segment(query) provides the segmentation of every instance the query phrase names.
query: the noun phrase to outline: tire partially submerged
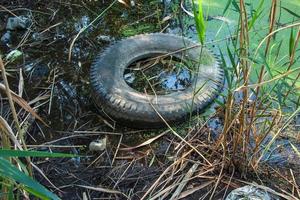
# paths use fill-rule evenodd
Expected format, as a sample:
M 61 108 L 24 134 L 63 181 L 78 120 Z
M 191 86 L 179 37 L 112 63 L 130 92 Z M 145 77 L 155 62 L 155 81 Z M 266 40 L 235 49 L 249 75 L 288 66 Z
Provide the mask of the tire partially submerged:
M 93 97 L 96 105 L 101 108 L 108 115 L 115 120 L 129 127 L 144 128 L 156 128 L 166 125 L 161 118 L 170 123 L 179 122 L 187 118 L 191 112 L 196 113 L 200 111 L 213 101 L 223 88 L 224 78 L 223 70 L 214 55 L 204 47 L 202 48 L 191 40 L 179 36 L 159 33 L 154 34 L 138 35 L 118 42 L 112 45 L 96 58 L 92 65 L 90 74 L 93 91 Z M 164 95 L 150 95 L 139 92 L 128 85 L 124 79 L 124 72 L 130 64 L 142 59 L 162 55 L 171 54 L 177 57 L 185 60 L 194 62 L 198 60 L 201 52 L 201 64 L 199 68 L 199 72 L 193 75 L 192 82 L 190 86 L 183 90 Z M 199 91 L 195 95 L 195 91 Z

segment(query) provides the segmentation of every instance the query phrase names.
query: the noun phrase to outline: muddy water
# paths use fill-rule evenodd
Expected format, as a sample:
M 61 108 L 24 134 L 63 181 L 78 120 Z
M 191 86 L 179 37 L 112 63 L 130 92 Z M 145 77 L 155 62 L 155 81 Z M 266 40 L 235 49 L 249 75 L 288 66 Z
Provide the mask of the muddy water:
M 74 131 L 80 123 L 76 125 L 75 121 L 89 111 L 96 112 L 90 98 L 89 75 L 89 68 L 95 56 L 111 43 L 121 38 L 131 30 L 133 35 L 151 30 L 147 29 L 140 31 L 142 32 L 135 31 L 136 23 L 139 19 L 141 24 L 158 24 L 158 18 L 160 14 L 161 3 L 157 2 L 147 3 L 141 2 L 132 8 L 127 8 L 118 2 L 107 13 L 81 34 L 75 43 L 72 49 L 72 57 L 71 62 L 68 61 L 69 49 L 72 40 L 79 31 L 89 25 L 111 2 L 103 1 L 69 1 L 59 2 L 53 1 L 49 2 L 25 1 L 20 4 L 15 1 L 2 1 L 1 5 L 10 10 L 17 16 L 25 16 L 31 20 L 31 26 L 26 30 L 16 30 L 10 31 L 11 37 L 6 41 L 1 43 L 1 53 L 4 55 L 16 48 L 23 52 L 23 56 L 20 61 L 9 65 L 7 69 L 11 70 L 22 69 L 24 74 L 25 80 L 24 84 L 25 88 L 24 99 L 31 99 L 43 93 L 51 96 L 50 100 L 50 104 L 40 107 L 41 113 L 47 120 L 49 124 L 54 126 L 56 130 L 65 130 L 73 126 Z M 2 9 L 0 23 L 1 27 L 0 37 L 4 35 L 8 32 L 5 28 L 8 19 L 12 14 Z M 12 88 L 17 89 L 18 85 L 17 76 L 11 78 Z M 142 18 L 150 14 L 150 10 L 155 10 L 157 13 L 144 20 Z M 151 32 L 158 30 L 153 25 Z
M 23 57 L 16 62 L 7 65 L 7 69 L 10 74 L 9 80 L 13 90 L 18 92 L 19 80 L 19 69 L 21 69 L 24 77 L 24 87 L 23 98 L 30 101 L 38 97 L 42 97 L 38 104 L 32 104 L 38 107 L 38 112 L 49 125 L 50 129 L 39 124 L 33 123 L 29 131 L 29 144 L 40 144 L 44 142 L 53 145 L 86 145 L 78 148 L 62 149 L 59 150 L 77 154 L 91 154 L 86 147 L 92 140 L 99 138 L 99 134 L 93 135 L 82 132 L 85 136 L 78 136 L 82 131 L 103 131 L 127 133 L 133 131 L 122 127 L 115 128 L 114 122 L 100 116 L 97 109 L 92 102 L 90 94 L 89 75 L 89 68 L 97 53 L 101 51 L 114 41 L 132 35 L 149 32 L 157 32 L 163 30 L 167 32 L 186 36 L 197 40 L 193 19 L 181 10 L 177 1 L 139 1 L 133 8 L 128 8 L 118 3 L 79 37 L 72 48 L 72 58 L 70 63 L 68 60 L 69 48 L 72 40 L 77 33 L 99 15 L 112 2 L 102 1 L 84 1 L 74 0 L 70 1 L 21 1 L 0 1 L 0 5 L 11 11 L 0 8 L 0 36 L 7 34 L 6 25 L 8 17 L 12 16 L 11 12 L 18 16 L 25 16 L 31 19 L 32 23 L 29 29 L 12 31 L 11 40 L 1 44 L 1 54 L 6 54 L 16 48 L 23 52 Z M 57 180 L 55 184 L 65 187 L 63 196 L 76 198 L 80 191 L 76 191 L 67 184 L 87 184 L 96 185 L 109 182 L 112 187 L 116 180 L 110 181 L 108 177 L 102 178 L 110 171 L 105 167 L 112 164 L 113 151 L 120 140 L 120 136 L 108 136 L 111 148 L 99 159 L 97 167 L 85 169 L 93 160 L 89 158 L 80 158 L 71 160 L 61 159 L 54 160 L 41 167 L 51 180 Z M 231 8 L 222 19 L 222 13 L 227 1 L 204 1 L 205 9 L 210 8 L 207 20 L 207 44 L 218 55 L 220 48 L 229 64 L 229 60 L 225 48 L 229 41 L 234 40 L 234 31 L 238 22 L 238 12 Z M 277 148 L 277 143 L 287 147 L 289 140 L 281 140 L 275 144 L 273 150 L 263 159 L 284 165 L 287 159 L 277 152 L 282 152 L 282 148 Z M 141 134 L 137 136 L 127 135 L 123 138 L 122 143 L 132 146 L 145 140 L 145 136 Z M 264 20 L 258 24 L 262 27 L 255 27 L 254 36 L 263 36 L 266 32 L 268 14 L 264 14 Z M 281 1 L 281 6 L 289 9 L 297 13 L 299 5 L 297 0 L 292 1 Z M 175 74 L 167 74 L 164 78 L 166 88 L 176 87 Z M 282 8 L 280 24 L 297 20 Z M 210 126 L 217 134 L 223 129 L 219 120 L 215 119 Z M 175 20 L 162 22 L 162 18 L 174 13 Z M 283 42 L 279 53 L 283 55 L 288 47 L 286 42 Z M 284 32 L 276 37 L 278 42 L 290 33 Z M 133 171 L 142 171 L 146 168 L 140 163 Z M 160 145 L 166 147 L 159 151 L 164 155 L 169 144 Z M 153 167 L 151 172 L 153 176 L 160 171 Z M 189 11 L 191 6 L 187 2 L 184 7 Z M 254 41 L 251 45 L 255 48 L 259 41 Z M 121 170 L 113 173 L 122 175 L 123 171 Z M 290 156 L 289 151 L 283 155 Z M 54 143 L 55 139 L 62 139 Z M 66 177 L 63 181 L 60 177 Z
M 39 107 L 39 112 L 51 127 L 49 137 L 61 137 L 52 133 L 52 131 L 68 131 L 93 129 L 100 130 L 111 130 L 114 126 L 114 122 L 105 120 L 99 117 L 90 97 L 89 76 L 89 68 L 97 53 L 104 49 L 111 43 L 119 39 L 136 34 L 148 32 L 157 32 L 164 28 L 166 32 L 183 35 L 198 40 L 193 18 L 189 16 L 191 12 L 191 6 L 190 1 L 185 1 L 181 6 L 179 1 L 139 1 L 134 7 L 128 8 L 118 3 L 84 32 L 80 36 L 76 41 L 72 49 L 72 57 L 71 62 L 68 61 L 69 49 L 72 40 L 77 33 L 99 15 L 111 2 L 97 1 L 68 1 L 60 3 L 54 1 L 49 3 L 24 1 L 21 5 L 13 1 L 9 2 L 2 2 L 2 6 L 13 12 L 17 16 L 25 16 L 33 22 L 27 30 L 17 30 L 11 31 L 11 38 L 7 41 L 1 43 L 1 53 L 5 54 L 18 47 L 23 53 L 23 58 L 18 62 L 7 65 L 8 71 L 16 71 L 21 68 L 25 78 L 23 98 L 30 100 L 41 95 L 49 95 L 48 100 L 40 103 L 46 103 Z M 231 45 L 230 41 L 234 39 L 234 32 L 238 23 L 238 10 L 231 6 L 223 17 L 222 13 L 227 2 L 223 0 L 218 2 L 204 1 L 204 10 L 209 11 L 207 15 L 207 46 L 217 54 L 222 51 L 229 64 L 226 46 Z M 299 20 L 290 13 L 296 13 L 300 4 L 296 1 L 280 1 L 280 18 L 277 25 L 277 29 L 283 24 Z M 185 70 L 181 73 L 165 73 L 159 78 L 163 88 L 167 90 L 177 90 L 185 87 L 179 83 L 177 78 L 183 76 L 183 83 L 187 80 L 189 75 Z M 254 28 L 251 45 L 253 49 L 257 46 L 262 35 L 267 34 L 268 20 L 267 13 L 263 13 L 263 17 Z M 2 8 L 0 22 L 1 26 L 0 33 L 1 37 L 7 34 L 6 25 L 11 13 Z M 18 88 L 18 72 L 11 79 L 11 85 L 16 92 Z M 288 42 L 282 42 L 279 54 L 283 55 L 288 50 Z M 285 31 L 276 36 L 277 41 L 282 41 L 289 34 Z M 162 24 L 163 18 L 174 14 L 174 19 Z M 256 8 L 257 3 L 250 1 L 246 5 L 253 10 Z M 263 9 L 267 10 L 271 3 L 265 3 Z M 48 129 L 40 131 L 43 136 Z

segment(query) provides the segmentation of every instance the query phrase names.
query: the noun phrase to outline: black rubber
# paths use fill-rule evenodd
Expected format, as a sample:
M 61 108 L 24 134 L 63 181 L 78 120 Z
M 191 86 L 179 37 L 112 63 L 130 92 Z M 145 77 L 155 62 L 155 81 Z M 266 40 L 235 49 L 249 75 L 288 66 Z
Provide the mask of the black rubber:
M 202 48 L 202 56 L 206 61 L 200 65 L 198 76 L 194 76 L 191 86 L 182 91 L 157 96 L 141 93 L 128 86 L 124 79 L 124 70 L 132 63 L 150 55 L 165 54 L 187 48 L 189 50 L 184 50 L 184 59 L 197 61 L 199 58 L 201 47 L 188 48 L 197 44 L 186 38 L 174 35 L 158 33 L 153 34 L 139 35 L 122 40 L 112 45 L 98 56 L 92 64 L 90 74 L 94 100 L 97 106 L 101 107 L 104 112 L 112 118 L 128 127 L 145 128 L 157 128 L 165 125 L 164 121 L 158 116 L 157 111 L 168 123 L 180 122 L 189 116 L 191 107 L 193 100 L 193 113 L 197 113 L 213 101 L 220 92 L 224 84 L 224 73 L 219 63 L 213 54 L 205 48 Z M 194 93 L 197 89 L 201 89 L 195 96 Z M 196 90 L 193 87 L 196 81 Z

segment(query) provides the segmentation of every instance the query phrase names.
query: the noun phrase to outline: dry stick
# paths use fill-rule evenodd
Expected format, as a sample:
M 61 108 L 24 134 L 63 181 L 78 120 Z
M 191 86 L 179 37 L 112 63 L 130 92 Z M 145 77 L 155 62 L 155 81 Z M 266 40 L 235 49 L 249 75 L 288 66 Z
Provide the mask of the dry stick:
M 244 0 L 239 0 L 240 6 L 240 25 L 241 25 L 239 33 L 239 38 L 240 50 L 239 54 L 240 60 L 240 64 L 242 69 L 243 79 L 243 83 L 244 85 L 248 85 L 248 83 L 249 63 L 247 59 L 248 57 L 248 51 L 249 43 L 247 15 L 246 11 L 245 6 Z M 239 117 L 240 124 L 239 125 L 238 129 L 239 129 L 237 134 L 241 135 L 242 136 L 246 136 L 246 140 L 243 140 L 242 148 L 243 148 L 242 152 L 245 159 L 247 157 L 247 153 L 246 152 L 248 141 L 248 137 L 246 133 L 245 132 L 245 126 L 246 128 L 245 119 L 246 105 L 248 98 L 248 90 L 243 90 L 243 99 L 241 107 L 241 113 Z M 226 138 L 224 138 L 223 145 L 226 146 Z
M 268 38 L 272 36 L 276 33 L 283 30 L 295 27 L 300 26 L 300 22 L 292 24 L 291 24 L 275 30 L 267 35 L 259 44 L 255 51 L 254 55 L 254 59 L 256 59 L 259 50 L 263 44 Z M 245 88 L 250 87 L 256 87 L 256 86 L 271 82 L 274 80 L 262 82 L 259 84 L 247 85 L 243 85 L 236 89 L 235 91 L 238 91 Z M 248 73 L 247 77 L 251 76 L 250 75 L 251 67 Z M 284 77 L 285 75 L 283 76 L 279 76 L 279 78 Z M 292 71 L 288 71 L 290 72 L 294 72 L 293 69 Z M 278 79 L 273 79 L 275 80 L 279 79 L 277 78 Z
M 53 72 L 53 80 L 51 88 L 50 98 L 49 102 L 48 115 L 50 115 L 51 111 L 52 103 L 53 95 L 55 82 L 56 76 L 56 69 L 54 69 Z
M 280 31 L 294 27 L 300 26 L 300 22 L 292 24 L 291 24 L 275 30 L 268 34 L 259 44 L 255 51 L 254 57 L 255 59 L 258 54 L 259 49 L 260 49 L 263 44 L 267 39 L 275 34 Z
M 269 29 L 269 33 L 271 33 L 272 32 L 274 27 L 276 14 L 276 10 L 277 0 L 272 0 L 272 5 L 271 10 L 269 16 L 270 20 Z M 257 102 L 257 98 L 253 103 L 251 108 L 250 117 L 250 122 L 248 127 L 246 131 L 247 134 L 245 135 L 249 136 L 250 135 L 251 127 L 253 126 L 257 110 L 256 108 Z M 258 83 L 259 85 L 262 81 L 265 73 L 265 65 L 263 65 L 260 71 Z M 268 37 L 266 44 L 265 53 L 265 57 L 268 54 L 271 40 L 271 37 Z M 256 86 L 256 96 L 259 96 L 260 90 L 260 84 L 257 88 Z
M 19 142 L 17 138 L 14 134 L 11 128 L 8 124 L 6 120 L 0 116 L 0 130 L 2 129 L 5 135 L 6 133 L 7 135 L 18 149 L 23 150 L 23 148 Z
M 9 84 L 7 79 L 6 72 L 1 55 L 0 56 L 0 68 L 5 87 L 6 87 L 6 92 L 10 106 L 15 123 L 17 129 L 20 134 L 19 138 L 20 138 L 22 144 L 25 150 L 27 150 L 26 144 L 25 141 L 24 136 L 25 135 L 21 134 L 21 130 L 17 115 L 13 100 L 12 101 L 12 96 L 10 91 Z M 31 164 L 30 166 L 31 161 L 30 157 L 27 157 L 26 159 L 28 163 L 28 171 L 30 176 L 32 176 L 32 171 Z
M 167 197 L 178 184 L 178 187 L 180 187 L 180 184 L 185 184 L 189 181 L 193 179 L 193 177 L 180 183 L 179 184 L 179 179 L 180 179 L 182 175 L 178 177 L 172 184 L 173 185 L 170 185 L 164 188 L 157 193 L 152 197 L 151 196 L 150 200 L 161 199 L 166 199 Z M 176 192 L 174 193 L 173 194 L 173 195 L 177 193 Z M 175 198 L 176 200 L 179 198 Z M 171 198 L 170 200 L 172 200 Z M 173 196 L 172 197 L 173 199 Z
M 235 171 L 235 167 L 233 167 L 233 170 L 228 183 L 227 185 L 222 199 L 225 199 L 225 197 L 227 193 L 229 187 L 232 181 L 232 179 L 234 175 Z
M 47 31 L 51 31 L 49 30 L 51 29 L 62 24 L 62 22 L 58 22 L 60 23 L 57 23 L 51 26 L 40 32 L 38 33 L 41 34 L 42 34 Z
M 111 166 L 112 165 L 113 165 L 115 160 L 117 156 L 118 150 L 119 152 L 120 145 L 123 139 L 123 134 L 121 134 L 120 137 L 117 147 L 116 152 L 115 150 L 114 156 L 112 162 Z
M 199 165 L 199 163 L 195 163 L 189 170 L 186 174 L 183 179 L 170 199 L 171 200 L 177 199 L 180 195 L 182 191 L 188 182 L 190 178 L 194 173 L 197 169 Z
M 152 103 L 150 99 L 148 99 L 149 102 L 151 106 L 157 114 L 161 119 L 167 126 L 176 137 L 177 137 L 185 143 L 190 147 L 197 153 L 211 166 L 213 165 L 197 150 L 193 145 L 192 145 L 179 135 L 169 124 L 157 110 Z
M 274 79 L 266 80 L 268 81 L 263 81 L 260 83 L 248 85 L 243 85 L 234 90 L 235 92 L 239 91 L 243 89 L 255 87 L 261 86 L 268 83 L 272 82 L 287 76 L 299 70 L 300 70 L 300 67 L 296 67 L 298 68 L 295 68 L 291 70 L 290 70 L 283 74 L 273 78 Z
M 126 168 L 123 172 L 119 178 L 115 183 L 113 187 L 113 189 L 115 189 L 119 183 L 119 182 L 123 181 L 120 179 L 124 179 L 123 178 L 129 169 L 132 165 L 132 164 L 136 162 L 136 161 L 137 160 L 133 159 Z
M 289 70 L 293 64 L 295 56 L 296 49 L 298 45 L 300 38 L 300 27 L 299 27 L 295 43 L 294 42 L 294 46 L 290 57 L 290 63 L 288 69 Z
M 12 96 L 10 92 L 9 84 L 7 79 L 6 72 L 3 62 L 1 55 L 0 58 L 0 68 L 2 75 L 2 76 L 6 90 L 6 92 L 8 99 L 9 103 L 12 113 L 15 123 L 16 126 L 19 133 L 21 132 L 20 130 L 20 126 L 16 111 L 13 100 L 12 101 Z M 24 140 L 21 138 L 23 145 L 25 145 Z
M 226 155 L 225 147 L 222 143 L 223 151 L 223 158 L 222 167 L 217 180 L 215 186 L 211 195 L 209 199 L 210 200 L 212 200 L 214 196 L 215 190 L 216 192 L 217 186 L 218 186 L 222 176 L 223 172 L 225 166 L 226 158 L 225 159 Z
M 264 134 L 262 138 L 261 137 L 257 143 L 256 141 L 255 149 L 254 147 L 253 153 L 251 157 L 252 157 L 249 162 L 249 166 L 250 165 L 252 160 L 257 153 L 258 153 L 260 149 L 259 148 L 260 146 L 272 130 L 275 127 L 276 123 L 276 118 L 278 117 L 279 111 L 277 111 L 275 116 L 274 116 L 270 126 L 269 127 L 267 131 L 262 134 Z M 271 105 L 271 104 L 272 103 L 268 104 Z
M 31 161 L 31 164 L 35 170 L 37 170 L 44 178 L 49 184 L 57 190 L 61 192 L 64 192 L 61 190 L 52 183 L 49 178 L 45 175 L 43 171 L 33 163 Z
M 69 49 L 68 61 L 71 62 L 72 52 L 73 47 L 76 41 L 80 35 L 82 33 L 95 23 L 95 22 L 107 12 L 117 1 L 118 0 L 114 0 L 111 4 L 98 15 L 92 22 L 85 27 L 84 27 L 81 29 L 80 30 L 77 34 L 72 41 L 70 46 Z
M 300 38 L 300 27 L 299 27 L 296 40 L 294 44 L 294 45 L 291 56 L 290 57 L 290 61 L 287 71 L 291 69 L 292 65 L 294 64 L 294 60 L 296 49 L 298 45 Z M 294 89 L 295 85 L 300 77 L 300 73 L 299 72 L 296 78 L 293 82 L 291 86 L 292 89 L 293 87 Z M 286 93 L 283 99 L 283 101 L 284 103 L 286 99 L 292 90 L 291 88 L 289 91 L 288 89 L 287 95 Z
M 263 157 L 266 152 L 267 151 L 268 151 L 271 146 L 276 139 L 283 130 L 290 124 L 292 120 L 300 111 L 300 106 L 295 112 L 291 114 L 291 115 L 286 121 L 283 125 L 274 135 L 269 143 L 267 144 L 258 160 L 257 161 L 255 165 L 255 167 L 256 169 L 260 161 Z
M 122 195 L 127 199 L 129 199 L 129 197 L 125 194 L 119 191 L 106 188 L 99 187 L 95 187 L 83 185 L 75 185 L 75 186 L 83 188 L 90 190 L 91 190 L 103 193 L 113 194 L 118 195 L 116 194 Z
M 202 132 L 202 130 L 207 124 L 214 116 L 211 116 L 208 120 L 204 121 L 206 122 L 204 123 L 203 124 L 198 130 L 197 128 L 197 133 L 193 135 L 190 139 L 191 141 L 201 130 Z M 183 148 L 184 148 L 186 144 L 182 145 L 182 140 L 181 142 L 177 144 L 177 146 L 173 149 L 177 150 L 177 148 L 179 153 Z M 189 131 L 184 138 L 184 139 L 188 138 L 188 137 L 192 132 L 196 130 L 196 126 L 193 126 Z
M 299 186 L 298 186 L 294 176 L 294 174 L 292 170 L 291 168 L 290 171 L 293 181 L 293 185 L 292 183 L 293 186 L 293 196 L 295 192 L 294 191 L 295 190 L 296 190 L 299 197 L 300 197 L 300 195 Z
M 191 189 L 189 189 L 185 191 L 182 193 L 181 194 L 178 198 L 179 199 L 185 198 L 190 195 L 197 191 L 206 187 L 212 184 L 213 182 L 214 184 L 214 180 L 210 180 L 212 181 L 209 181 L 200 185 L 201 186 L 196 186 Z
M 148 195 L 156 186 L 163 177 L 165 175 L 169 172 L 169 170 L 179 162 L 181 161 L 188 155 L 193 151 L 191 150 L 185 154 L 180 158 L 179 159 L 179 160 L 174 162 L 169 166 L 165 169 L 165 170 L 159 177 L 151 186 L 142 197 L 141 200 L 144 200 Z

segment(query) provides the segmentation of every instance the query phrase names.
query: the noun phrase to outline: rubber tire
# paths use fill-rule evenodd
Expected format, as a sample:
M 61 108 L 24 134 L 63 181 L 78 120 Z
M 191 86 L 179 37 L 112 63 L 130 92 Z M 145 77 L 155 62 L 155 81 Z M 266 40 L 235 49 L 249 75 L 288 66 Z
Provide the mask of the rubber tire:
M 164 126 L 166 124 L 157 113 L 158 112 L 168 123 L 179 122 L 189 117 L 191 104 L 193 100 L 193 113 L 197 113 L 213 101 L 223 87 L 224 81 L 224 74 L 219 63 L 213 54 L 203 47 L 202 50 L 202 58 L 206 59 L 205 63 L 200 66 L 198 77 L 193 79 L 191 86 L 184 90 L 165 95 L 158 95 L 157 97 L 136 91 L 127 84 L 124 79 L 124 70 L 133 62 L 149 56 L 149 55 L 169 53 L 198 44 L 186 38 L 174 35 L 158 33 L 153 34 L 139 35 L 122 40 L 112 45 L 108 48 L 96 58 L 91 67 L 90 76 L 91 83 L 93 90 L 93 98 L 97 106 L 102 108 L 103 111 L 112 118 L 128 127 L 141 128 L 156 128 Z M 185 51 L 185 59 L 198 60 L 201 49 L 199 46 Z M 194 82 L 198 78 L 196 88 L 203 88 L 198 92 L 193 99 L 194 87 Z

